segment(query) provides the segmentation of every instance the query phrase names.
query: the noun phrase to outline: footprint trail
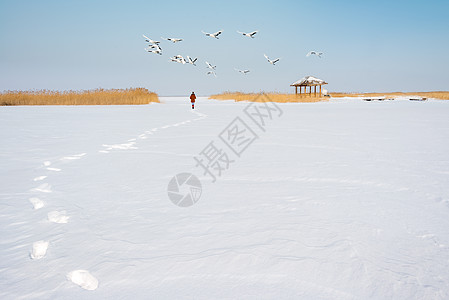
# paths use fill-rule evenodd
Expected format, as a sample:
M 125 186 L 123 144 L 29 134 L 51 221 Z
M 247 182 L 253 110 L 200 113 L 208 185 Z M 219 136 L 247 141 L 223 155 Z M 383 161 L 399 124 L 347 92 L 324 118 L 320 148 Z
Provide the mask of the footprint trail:
M 201 120 L 207 117 L 207 115 L 194 111 L 191 112 L 199 117 L 175 123 L 149 129 L 133 138 L 128 139 L 126 142 L 117 144 L 102 144 L 102 148 L 97 152 L 106 154 L 112 151 L 134 150 L 139 148 L 137 146 L 137 141 L 146 139 L 163 129 L 173 127 L 177 127 Z M 98 279 L 93 276 L 88 270 L 74 270 L 66 275 L 67 279 L 86 290 L 93 290 L 97 289 L 99 284 Z M 44 258 L 50 245 L 49 241 L 40 240 L 33 243 L 30 255 L 31 260 L 38 260 Z M 64 224 L 68 223 L 70 218 L 64 210 L 60 211 L 54 210 L 47 213 L 47 218 L 49 222 L 60 224 Z M 48 194 L 52 193 L 52 186 L 48 183 L 44 183 L 32 189 L 31 192 Z M 68 155 L 56 160 L 62 162 L 68 162 L 82 159 L 88 153 L 81 153 L 79 154 Z M 46 203 L 37 197 L 32 197 L 28 199 L 32 205 L 34 210 L 38 210 L 45 207 Z M 59 172 L 63 170 L 57 166 L 53 166 L 52 161 L 44 161 L 43 165 L 46 170 L 52 172 Z M 49 177 L 46 175 L 41 175 L 33 178 L 33 182 L 42 181 Z

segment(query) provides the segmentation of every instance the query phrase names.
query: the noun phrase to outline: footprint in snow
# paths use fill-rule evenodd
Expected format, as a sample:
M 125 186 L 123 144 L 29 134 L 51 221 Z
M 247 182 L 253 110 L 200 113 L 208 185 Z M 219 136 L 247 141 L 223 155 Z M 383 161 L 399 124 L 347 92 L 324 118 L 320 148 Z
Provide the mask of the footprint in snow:
M 66 212 L 64 211 L 52 211 L 47 214 L 47 216 L 49 221 L 54 223 L 65 224 L 63 223 L 68 223 L 69 216 L 66 216 Z
M 75 270 L 67 274 L 67 279 L 78 285 L 84 289 L 89 290 L 93 290 L 97 289 L 98 285 L 98 280 L 91 274 L 86 270 Z
M 29 198 L 30 203 L 32 204 L 34 209 L 36 210 L 41 208 L 45 206 L 44 202 L 38 198 L 34 197 L 33 198 Z
M 75 160 L 80 159 L 85 155 L 87 154 L 85 153 L 80 153 L 82 154 L 77 154 L 69 156 L 64 157 L 61 159 L 66 160 Z
M 109 145 L 103 144 L 103 147 L 106 147 L 106 151 L 117 149 L 121 150 L 138 149 L 138 148 L 133 145 L 137 144 L 134 142 L 131 142 L 127 143 L 119 144 Z
M 62 170 L 59 168 L 48 167 L 47 170 L 52 171 L 58 172 Z
M 32 189 L 31 191 L 47 193 L 51 193 L 52 192 L 51 187 L 52 186 L 47 183 L 44 183 L 37 187 Z
M 36 177 L 32 180 L 36 181 L 40 181 L 45 179 L 46 178 L 48 177 L 46 176 L 39 176 L 37 177 Z
M 67 157 L 63 157 L 62 160 L 76 160 L 81 158 L 82 157 L 70 156 L 65 156 Z
M 30 254 L 31 259 L 35 260 L 43 258 L 46 254 L 48 248 L 49 242 L 41 240 L 33 243 L 32 250 Z

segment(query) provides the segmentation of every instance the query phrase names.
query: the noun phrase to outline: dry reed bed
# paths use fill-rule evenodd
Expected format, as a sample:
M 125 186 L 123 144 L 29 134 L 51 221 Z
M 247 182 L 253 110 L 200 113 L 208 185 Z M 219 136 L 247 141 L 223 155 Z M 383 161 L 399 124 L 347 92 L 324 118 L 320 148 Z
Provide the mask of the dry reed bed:
M 275 93 L 262 93 L 267 96 L 262 98 L 261 93 L 252 93 L 230 92 L 226 92 L 219 94 L 211 95 L 208 99 L 226 100 L 245 101 L 259 102 L 263 101 L 267 101 L 267 97 L 271 101 L 280 103 L 295 102 L 306 103 L 315 102 L 328 101 L 328 98 L 322 97 L 313 97 L 302 95 Z
M 444 100 L 449 100 L 449 92 L 447 91 L 436 91 L 434 92 L 418 92 L 414 93 L 410 92 L 405 93 L 401 92 L 387 93 L 358 93 L 360 94 L 354 93 L 331 93 L 329 94 L 333 97 L 380 97 L 382 96 L 395 98 L 396 97 L 418 96 L 428 98 L 432 98 Z
M 129 89 L 100 89 L 80 91 L 51 91 L 47 90 L 31 91 L 7 91 L 0 93 L 0 105 L 130 105 L 147 104 L 151 102 L 159 102 L 158 95 L 143 88 L 131 88 Z

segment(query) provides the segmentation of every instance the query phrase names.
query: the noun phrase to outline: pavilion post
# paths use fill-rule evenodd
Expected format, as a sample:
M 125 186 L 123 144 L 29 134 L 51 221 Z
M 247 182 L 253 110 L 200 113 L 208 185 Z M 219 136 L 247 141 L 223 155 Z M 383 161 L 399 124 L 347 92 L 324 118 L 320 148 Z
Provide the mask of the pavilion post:
M 295 87 L 295 95 L 297 95 L 298 94 L 297 87 L 296 85 Z

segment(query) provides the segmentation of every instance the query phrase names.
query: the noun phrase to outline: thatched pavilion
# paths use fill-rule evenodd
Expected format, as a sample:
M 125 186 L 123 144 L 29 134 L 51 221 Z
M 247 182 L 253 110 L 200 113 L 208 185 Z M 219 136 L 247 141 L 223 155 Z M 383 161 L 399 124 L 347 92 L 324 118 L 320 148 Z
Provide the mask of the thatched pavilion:
M 316 98 L 317 94 L 317 86 L 319 86 L 319 97 L 323 96 L 322 95 L 321 90 L 321 86 L 327 84 L 324 80 L 319 79 L 312 76 L 307 76 L 297 81 L 290 85 L 295 87 L 295 94 L 298 95 L 298 86 L 299 88 L 299 95 L 307 95 L 307 87 L 309 87 L 309 91 L 308 95 L 312 97 L 312 87 L 314 87 L 314 95 Z M 304 88 L 304 94 L 302 91 L 303 86 Z

